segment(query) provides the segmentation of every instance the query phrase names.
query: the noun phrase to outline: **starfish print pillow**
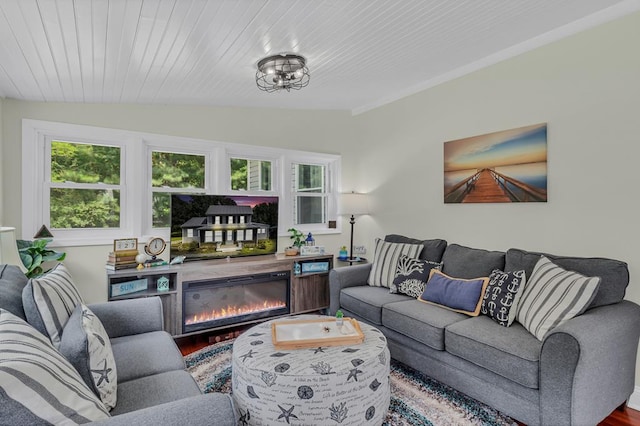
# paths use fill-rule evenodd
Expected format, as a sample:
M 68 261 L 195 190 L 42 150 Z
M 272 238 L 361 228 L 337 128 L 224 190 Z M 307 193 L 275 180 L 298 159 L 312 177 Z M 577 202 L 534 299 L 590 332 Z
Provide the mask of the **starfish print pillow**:
M 78 371 L 85 382 L 101 400 L 106 407 L 110 410 L 115 407 L 117 400 L 117 374 L 115 360 L 108 335 L 98 317 L 85 304 L 80 304 L 74 310 L 63 330 L 60 347 L 60 351 Z

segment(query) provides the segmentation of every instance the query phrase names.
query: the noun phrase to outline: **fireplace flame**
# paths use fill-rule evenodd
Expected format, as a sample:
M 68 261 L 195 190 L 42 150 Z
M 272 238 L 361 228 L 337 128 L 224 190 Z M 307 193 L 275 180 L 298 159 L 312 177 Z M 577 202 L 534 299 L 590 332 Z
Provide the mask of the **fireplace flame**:
M 227 318 L 272 310 L 273 309 L 286 308 L 286 303 L 279 300 L 266 300 L 262 303 L 258 303 L 239 306 L 228 306 L 224 308 L 214 309 L 209 312 L 204 312 L 185 319 L 185 325 L 189 325 L 202 323 Z

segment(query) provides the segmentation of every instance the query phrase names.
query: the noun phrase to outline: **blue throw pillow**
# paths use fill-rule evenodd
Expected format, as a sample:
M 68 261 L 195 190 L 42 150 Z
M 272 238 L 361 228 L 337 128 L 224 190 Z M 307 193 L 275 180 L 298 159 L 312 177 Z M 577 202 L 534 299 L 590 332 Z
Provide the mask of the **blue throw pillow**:
M 447 309 L 473 316 L 479 315 L 484 293 L 489 281 L 488 277 L 483 277 L 472 279 L 460 279 L 451 277 L 437 270 L 432 269 L 423 293 L 418 300 L 428 303 L 436 304 Z

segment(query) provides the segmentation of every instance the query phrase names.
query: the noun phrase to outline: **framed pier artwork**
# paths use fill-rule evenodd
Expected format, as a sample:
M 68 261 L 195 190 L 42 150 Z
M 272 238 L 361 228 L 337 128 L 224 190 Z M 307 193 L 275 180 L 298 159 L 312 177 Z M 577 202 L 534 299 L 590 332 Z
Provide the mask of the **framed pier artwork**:
M 543 123 L 445 142 L 444 147 L 444 203 L 498 203 L 521 202 L 547 202 L 547 124 Z

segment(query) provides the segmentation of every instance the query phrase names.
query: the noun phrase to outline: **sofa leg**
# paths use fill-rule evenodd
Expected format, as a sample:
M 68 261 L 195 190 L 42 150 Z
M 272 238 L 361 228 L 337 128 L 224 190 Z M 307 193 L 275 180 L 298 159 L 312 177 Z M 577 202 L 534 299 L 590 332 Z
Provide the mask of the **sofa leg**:
M 621 412 L 625 412 L 627 407 L 627 400 L 625 400 L 621 405 L 616 408 L 616 410 Z

